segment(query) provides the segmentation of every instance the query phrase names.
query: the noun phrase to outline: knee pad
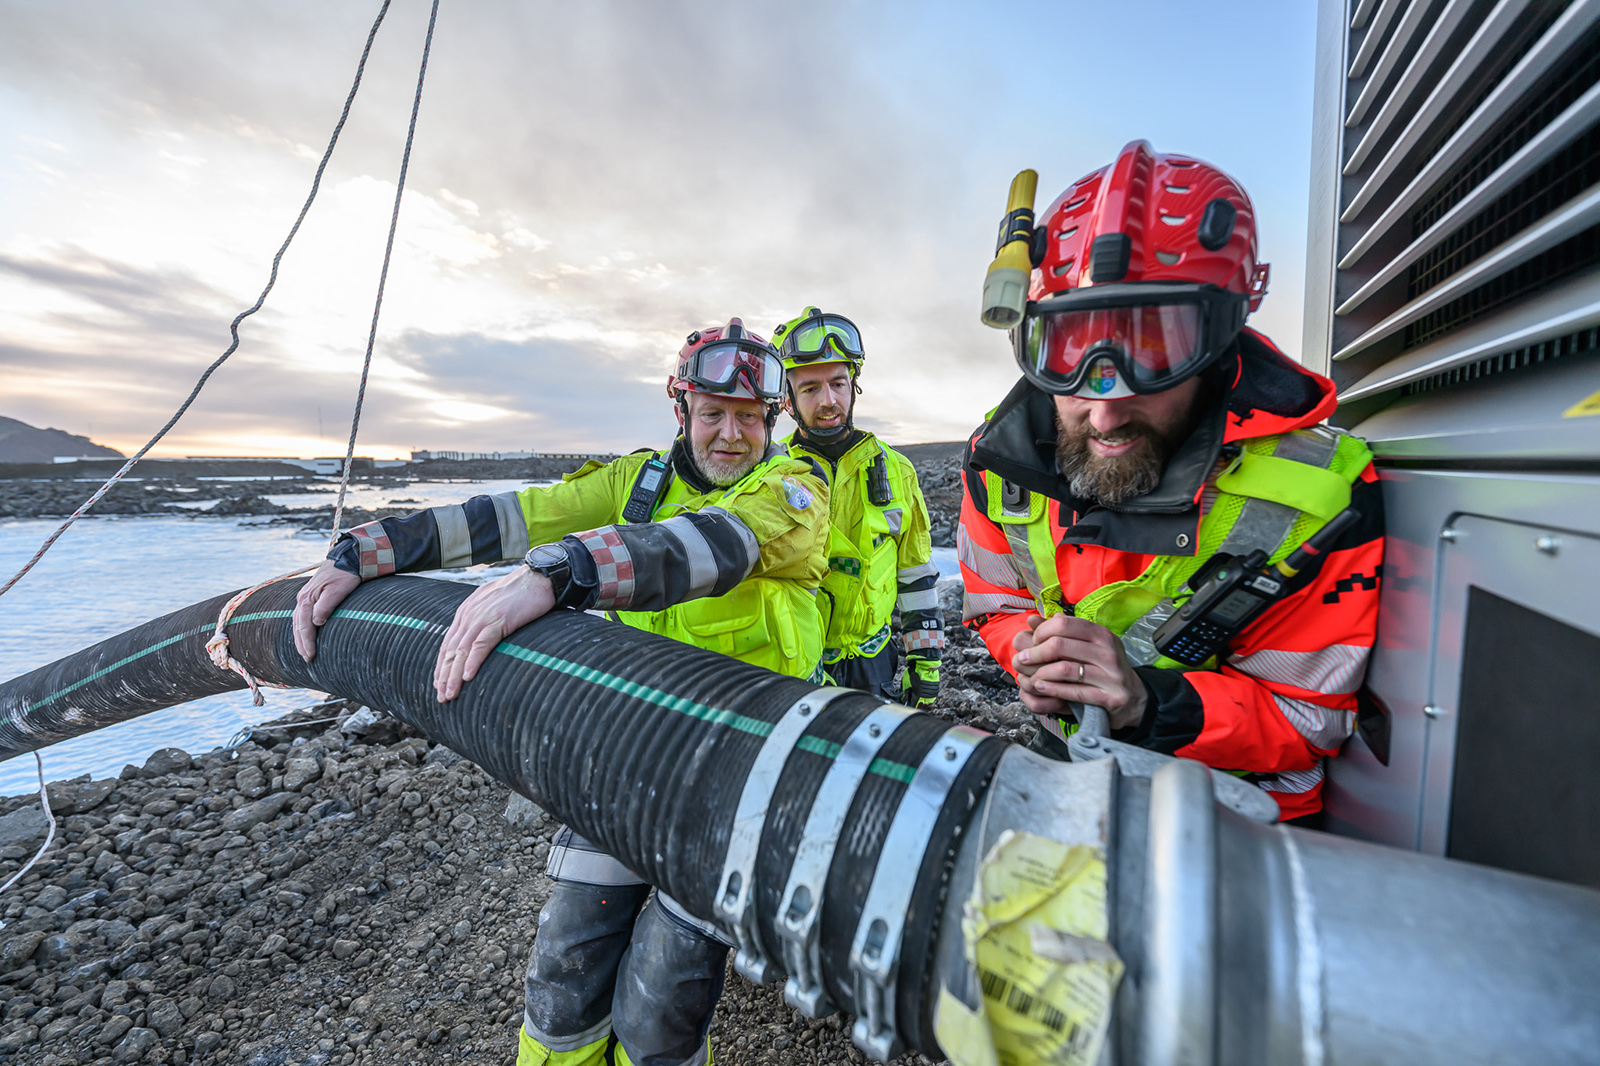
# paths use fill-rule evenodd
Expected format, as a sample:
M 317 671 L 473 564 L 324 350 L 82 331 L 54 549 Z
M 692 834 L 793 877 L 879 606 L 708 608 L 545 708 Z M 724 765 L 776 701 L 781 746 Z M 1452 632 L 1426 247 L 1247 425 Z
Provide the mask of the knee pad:
M 556 1050 L 569 1051 L 608 1034 L 618 968 L 626 952 L 638 910 L 649 890 L 643 885 L 591 885 L 574 882 L 557 882 L 539 916 L 539 925 L 525 976 L 525 1028 L 536 1040 Z
M 659 894 L 647 904 L 634 927 L 633 936 L 619 971 L 614 1000 L 613 1026 L 619 1043 L 634 1066 L 683 1066 L 707 1061 L 706 1036 L 725 977 L 728 946 L 670 913 Z

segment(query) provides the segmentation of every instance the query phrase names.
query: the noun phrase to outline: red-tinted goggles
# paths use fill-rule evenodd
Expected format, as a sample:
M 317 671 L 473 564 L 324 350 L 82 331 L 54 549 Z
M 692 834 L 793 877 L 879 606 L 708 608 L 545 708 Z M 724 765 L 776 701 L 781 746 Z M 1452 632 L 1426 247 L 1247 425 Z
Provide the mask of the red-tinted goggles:
M 741 379 L 755 398 L 771 401 L 782 400 L 784 393 L 784 367 L 775 349 L 768 345 L 748 340 L 721 340 L 706 344 L 692 351 L 679 375 L 705 391 L 731 393 L 738 391 Z
M 1050 394 L 1077 395 L 1094 368 L 1110 362 L 1133 393 L 1156 393 L 1171 388 L 1204 369 L 1226 349 L 1243 326 L 1250 297 L 1212 285 L 1181 282 L 1133 282 L 1070 290 L 1027 305 L 1022 323 L 1013 331 L 1014 352 L 1024 375 L 1037 387 Z

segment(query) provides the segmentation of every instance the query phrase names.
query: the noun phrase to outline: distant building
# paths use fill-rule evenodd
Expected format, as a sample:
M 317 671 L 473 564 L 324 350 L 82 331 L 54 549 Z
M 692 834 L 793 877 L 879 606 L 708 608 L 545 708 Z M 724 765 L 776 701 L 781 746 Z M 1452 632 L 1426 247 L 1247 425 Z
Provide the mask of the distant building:
M 588 454 L 568 453 L 549 453 L 526 451 L 512 451 L 487 453 L 477 452 L 422 450 L 412 450 L 411 455 L 411 462 L 422 462 L 436 460 L 467 461 L 482 460 L 494 461 L 531 459 L 570 460 L 575 459 L 586 460 L 592 457 Z

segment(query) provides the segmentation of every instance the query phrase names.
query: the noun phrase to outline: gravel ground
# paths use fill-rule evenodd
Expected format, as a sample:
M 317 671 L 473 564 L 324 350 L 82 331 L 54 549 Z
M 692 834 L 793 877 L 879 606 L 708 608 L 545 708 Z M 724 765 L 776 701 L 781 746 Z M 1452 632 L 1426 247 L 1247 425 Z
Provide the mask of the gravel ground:
M 522 799 L 508 816 L 509 791 L 472 764 L 385 718 L 362 736 L 325 725 L 263 727 L 239 749 L 197 756 L 166 749 L 113 780 L 60 782 L 50 788 L 62 826 L 45 858 L 0 900 L 0 1062 L 64 1066 L 68 1063 L 237 1063 L 249 1066 L 338 1063 L 512 1062 L 521 1010 L 521 972 L 549 883 L 542 871 L 555 823 Z M 863 1062 L 841 1017 L 808 1021 L 783 1004 L 779 988 L 756 988 L 731 973 L 712 1031 L 717 1062 L 726 1064 Z M 941 585 L 952 637 L 937 714 L 1021 739 L 1031 731 L 1011 683 L 959 621 L 959 583 Z M 0 879 L 15 873 L 45 835 L 35 796 L 0 800 Z M 931 1062 L 911 1054 L 901 1064 Z

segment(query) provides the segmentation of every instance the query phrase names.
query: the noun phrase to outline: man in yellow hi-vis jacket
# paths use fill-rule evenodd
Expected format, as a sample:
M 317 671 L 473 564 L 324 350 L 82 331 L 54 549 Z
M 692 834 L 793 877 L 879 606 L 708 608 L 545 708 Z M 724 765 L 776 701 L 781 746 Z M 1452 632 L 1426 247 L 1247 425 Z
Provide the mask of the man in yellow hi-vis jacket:
M 604 609 L 629 624 L 797 677 L 819 676 L 824 637 L 815 593 L 827 571 L 828 486 L 821 467 L 810 458 L 793 458 L 771 439 L 783 387 L 783 368 L 774 349 L 736 320 L 689 336 L 667 385 L 684 431 L 666 454 L 640 452 L 604 465 L 592 462 L 562 482 L 374 522 L 347 532 L 300 595 L 293 622 L 297 646 L 308 660 L 314 653 L 315 630 L 359 582 L 398 572 L 525 558 L 516 573 L 479 587 L 461 606 L 441 648 L 434 679 L 440 701 L 453 699 L 504 637 L 556 607 Z M 675 1066 L 709 1061 L 707 1032 L 723 980 L 727 948 L 714 928 L 695 919 L 585 839 L 562 827 L 551 850 L 548 872 L 556 883 L 543 910 L 527 973 L 518 1066 L 586 1066 L 606 1062 Z
M 775 329 L 774 339 L 787 372 L 787 408 L 799 427 L 787 442 L 792 454 L 826 463 L 831 488 L 828 569 L 818 600 L 824 620 L 824 667 L 833 683 L 890 697 L 917 708 L 931 707 L 938 695 L 945 636 L 936 586 L 939 570 L 933 562 L 928 513 L 915 468 L 904 456 L 853 424 L 854 405 L 865 355 L 860 332 L 850 319 L 813 308 Z M 896 687 L 897 655 L 890 638 L 890 620 L 896 607 L 900 609 L 906 662 Z

